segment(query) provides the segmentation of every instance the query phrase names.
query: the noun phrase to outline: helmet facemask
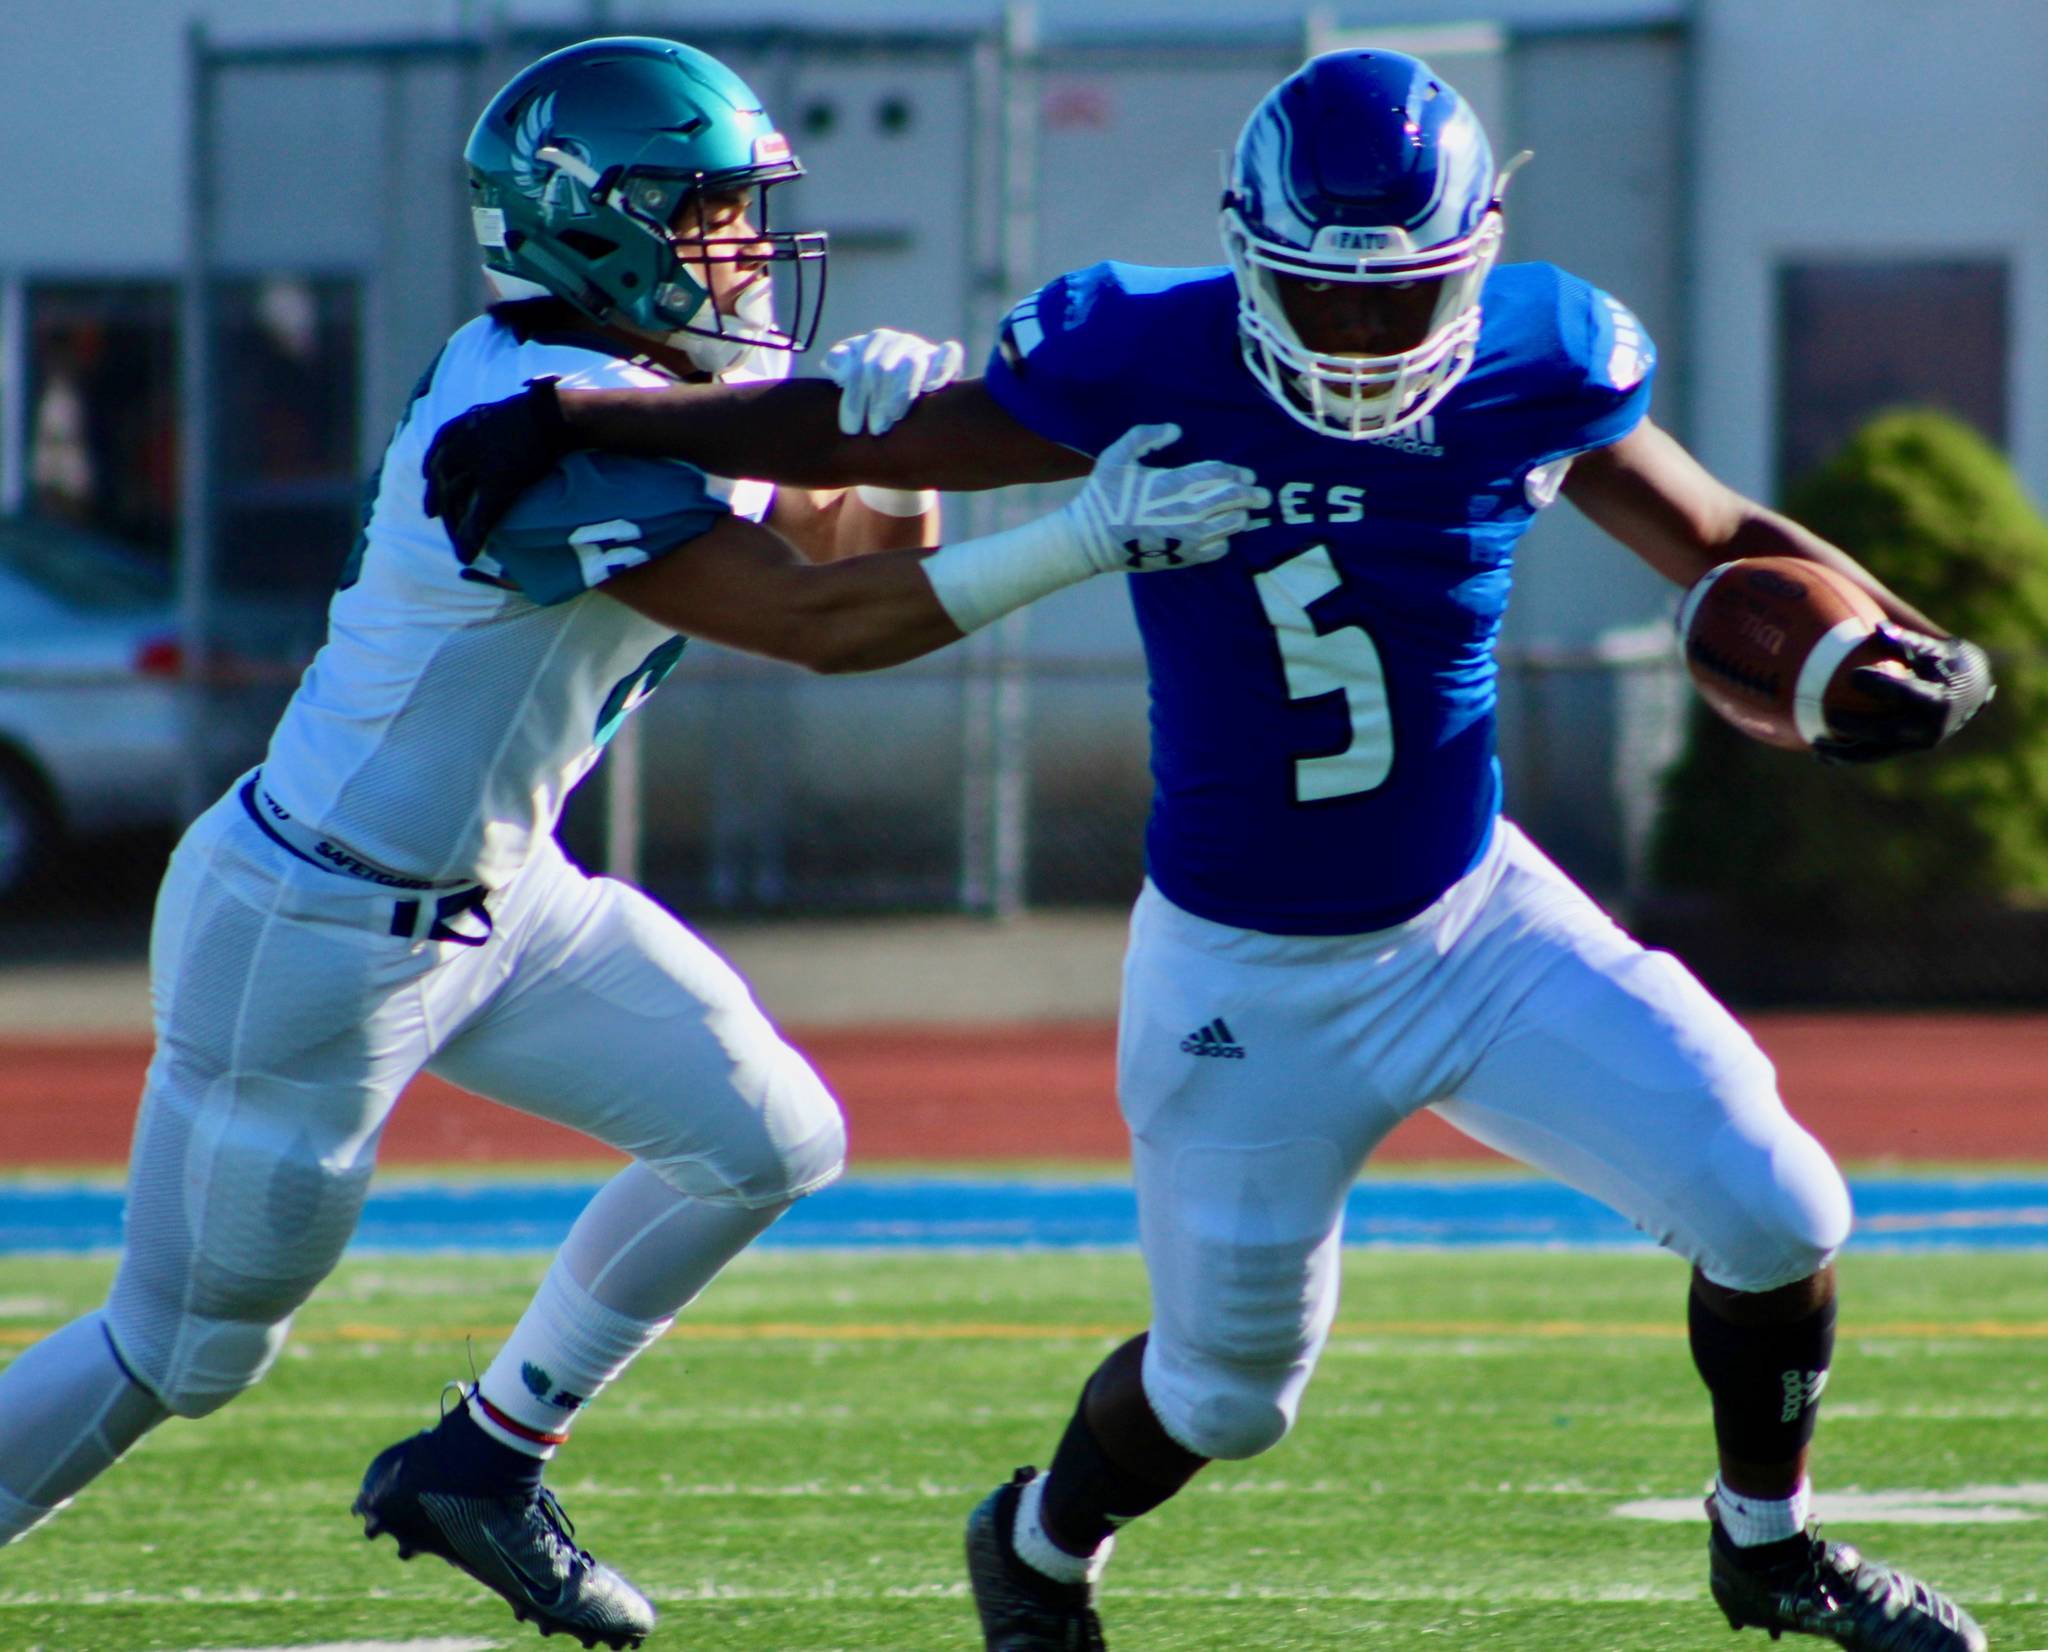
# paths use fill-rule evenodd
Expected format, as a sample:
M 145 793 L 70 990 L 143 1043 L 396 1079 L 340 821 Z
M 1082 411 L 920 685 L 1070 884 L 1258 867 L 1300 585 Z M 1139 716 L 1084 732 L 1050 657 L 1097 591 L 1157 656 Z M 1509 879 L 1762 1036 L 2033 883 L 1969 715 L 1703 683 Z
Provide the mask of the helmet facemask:
M 1222 205 L 1221 234 L 1238 292 L 1238 323 L 1245 362 L 1261 386 L 1294 420 L 1320 433 L 1356 441 L 1388 436 L 1424 418 L 1450 394 L 1474 363 L 1479 339 L 1483 290 L 1502 236 L 1501 193 L 1513 165 L 1497 175 L 1486 134 L 1469 105 L 1426 64 L 1401 52 L 1352 47 L 1313 58 L 1271 91 L 1248 118 L 1234 149 Z M 1310 297 L 1296 282 L 1354 289 L 1345 303 Z M 1401 288 L 1372 303 L 1356 288 Z
M 1321 433 L 1357 440 L 1386 436 L 1420 420 L 1449 394 L 1472 364 L 1481 322 L 1480 294 L 1498 251 L 1503 225 L 1497 208 L 1488 211 L 1472 233 L 1448 244 L 1410 250 L 1405 231 L 1324 226 L 1307 252 L 1257 235 L 1227 197 L 1221 233 L 1239 292 L 1239 323 L 1246 364 L 1269 394 L 1299 422 Z M 1286 310 L 1278 277 L 1374 286 L 1435 281 L 1439 289 L 1425 336 L 1414 346 L 1384 356 L 1314 350 L 1301 339 Z M 1381 249 L 1370 254 L 1353 250 L 1367 238 Z
M 786 175 L 737 181 L 628 177 L 620 205 L 648 233 L 662 238 L 673 255 L 672 266 L 653 294 L 652 315 L 667 326 L 662 340 L 688 356 L 701 370 L 716 375 L 738 369 L 762 373 L 767 351 L 802 352 L 814 342 L 822 308 L 826 251 L 823 232 L 770 231 L 767 220 L 769 187 Z M 750 266 L 755 271 L 722 306 L 716 299 L 719 266 Z M 778 316 L 778 298 L 787 300 L 786 323 Z M 728 227 L 744 223 L 750 233 L 732 233 Z

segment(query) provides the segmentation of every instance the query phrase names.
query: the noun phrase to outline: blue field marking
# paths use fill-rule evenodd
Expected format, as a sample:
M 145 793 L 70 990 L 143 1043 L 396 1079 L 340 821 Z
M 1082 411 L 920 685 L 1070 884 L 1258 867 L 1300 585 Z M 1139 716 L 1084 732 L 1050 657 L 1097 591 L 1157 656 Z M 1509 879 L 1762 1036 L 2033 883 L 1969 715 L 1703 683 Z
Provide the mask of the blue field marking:
M 1008 1180 L 853 1178 L 800 1202 L 759 1242 L 771 1248 L 910 1249 L 1117 1248 L 1137 1243 L 1135 1200 L 1129 1185 L 1112 1181 L 1070 1183 Z M 1604 1206 L 1548 1181 L 1475 1177 L 1439 1180 L 1374 1177 L 1353 1189 L 1347 1211 L 1347 1243 L 1382 1248 L 1646 1249 L 1649 1242 Z M 393 1183 L 371 1191 L 353 1247 L 362 1251 L 520 1251 L 558 1245 L 598 1184 L 582 1182 Z M 2048 1249 L 2048 1180 L 1986 1177 L 1860 1180 L 1852 1183 L 1858 1215 L 1856 1248 L 1897 1250 Z M 119 1245 L 123 1196 L 118 1188 L 84 1185 L 0 1184 L 0 1253 L 84 1253 Z

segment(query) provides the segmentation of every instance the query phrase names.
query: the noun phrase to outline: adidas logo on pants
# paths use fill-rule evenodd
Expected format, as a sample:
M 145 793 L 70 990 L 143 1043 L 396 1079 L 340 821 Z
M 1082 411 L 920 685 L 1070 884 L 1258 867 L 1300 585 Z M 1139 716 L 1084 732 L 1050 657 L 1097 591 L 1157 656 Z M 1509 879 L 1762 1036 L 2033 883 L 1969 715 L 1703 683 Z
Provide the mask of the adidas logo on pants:
M 1235 1041 L 1225 1021 L 1220 1016 L 1180 1042 L 1182 1052 L 1201 1057 L 1242 1060 L 1246 1054 L 1244 1047 Z

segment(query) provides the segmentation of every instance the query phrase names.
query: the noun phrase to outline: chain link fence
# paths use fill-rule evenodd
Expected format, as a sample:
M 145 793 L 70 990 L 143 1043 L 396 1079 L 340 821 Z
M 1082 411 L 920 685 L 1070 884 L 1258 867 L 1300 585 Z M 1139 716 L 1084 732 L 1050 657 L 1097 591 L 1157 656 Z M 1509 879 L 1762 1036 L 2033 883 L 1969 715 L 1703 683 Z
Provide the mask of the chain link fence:
M 564 38 L 501 28 L 486 39 L 235 48 L 191 36 L 190 263 L 180 279 L 0 281 L 0 966 L 87 952 L 139 956 L 163 858 L 183 823 L 254 762 L 320 631 L 327 591 L 353 537 L 358 483 L 425 360 L 480 299 L 455 156 L 476 109 L 509 72 Z M 1055 599 L 931 660 L 872 677 L 823 681 L 695 644 L 573 800 L 562 835 L 580 861 L 632 879 L 684 914 L 858 913 L 1122 904 L 1139 886 L 1147 795 L 1145 685 L 1122 595 L 1106 580 Z M 905 324 L 985 350 L 1001 310 L 1048 275 L 1111 254 L 1170 265 L 1212 260 L 1216 165 L 1246 108 L 1329 30 L 1313 7 L 1298 30 L 1199 39 L 1046 41 L 1006 29 L 736 30 L 692 34 L 751 78 L 784 119 L 811 169 L 791 206 L 833 236 L 833 331 Z M 1510 637 L 1608 635 L 1602 645 L 1511 646 L 1503 656 L 1501 742 L 1512 812 L 1562 864 L 1648 938 L 1669 942 L 1733 997 L 1750 1002 L 2015 1002 L 2042 996 L 2043 937 L 2027 910 L 1902 915 L 1893 933 L 1762 933 L 1715 898 L 1658 886 L 1650 871 L 1660 775 L 1681 749 L 1690 697 L 1662 624 L 1616 632 L 1669 595 L 1571 512 L 1550 511 L 1531 534 Z M 1553 258 L 1628 296 L 1656 335 L 1683 339 L 1688 72 L 1680 30 L 1620 25 L 1610 30 L 1458 31 L 1433 45 L 1505 143 L 1550 156 L 1517 191 L 1515 256 Z M 1022 492 L 949 502 L 948 533 L 979 533 L 1047 503 Z M 90 568 L 86 603 L 42 618 L 35 583 Z M 1662 406 L 1688 405 L 1682 350 L 1660 370 Z M 99 551 L 148 553 L 116 578 Z
M 579 862 L 628 875 L 682 915 L 785 916 L 1124 904 L 1138 888 L 1149 786 L 1143 669 L 1133 660 L 1007 654 L 1000 638 L 889 673 L 831 680 L 698 646 L 573 799 L 561 835 Z M 1668 650 L 1627 653 L 1518 653 L 1503 660 L 1501 732 L 1510 810 L 1539 843 L 1648 941 L 1675 949 L 1720 991 L 1745 1004 L 2024 1004 L 2048 997 L 2048 915 L 2020 904 L 1899 913 L 1849 934 L 1765 925 L 1742 903 L 1658 884 L 1651 862 L 1661 771 L 1679 754 L 1693 697 Z M 32 777 L 19 757 L 0 773 L 0 863 L 12 885 L 0 909 L 0 958 L 13 965 L 80 953 L 139 956 L 157 878 L 182 818 L 177 802 L 187 716 L 207 728 L 213 791 L 260 758 L 267 729 L 291 683 L 280 673 L 221 674 L 198 686 L 111 669 L 56 677 L 0 668 L 0 741 L 21 741 L 20 714 L 66 747 Z M 636 771 L 630 836 L 617 831 L 621 769 Z M 1764 785 L 1744 805 L 1767 815 L 1784 803 Z M 1844 784 L 1844 813 L 1872 805 Z M 1869 877 L 1845 863 L 1843 880 Z

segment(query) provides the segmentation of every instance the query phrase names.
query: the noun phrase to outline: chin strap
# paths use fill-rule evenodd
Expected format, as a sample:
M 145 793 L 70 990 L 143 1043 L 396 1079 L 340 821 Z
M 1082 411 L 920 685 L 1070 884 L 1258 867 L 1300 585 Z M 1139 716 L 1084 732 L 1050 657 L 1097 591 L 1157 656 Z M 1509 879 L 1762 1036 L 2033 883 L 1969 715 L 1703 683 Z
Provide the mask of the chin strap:
M 1515 154 L 1497 173 L 1492 205 L 1495 210 L 1500 210 L 1509 186 L 1517 172 L 1534 158 L 1534 150 L 1524 149 Z

